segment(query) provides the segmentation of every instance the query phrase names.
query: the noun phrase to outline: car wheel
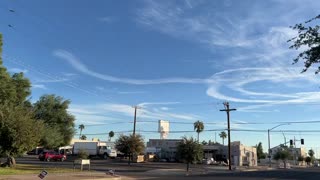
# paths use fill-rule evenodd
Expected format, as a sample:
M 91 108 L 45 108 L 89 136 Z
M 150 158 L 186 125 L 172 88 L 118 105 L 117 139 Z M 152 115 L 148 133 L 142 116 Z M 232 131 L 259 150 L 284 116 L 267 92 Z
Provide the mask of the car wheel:
M 62 163 L 65 159 L 63 158 L 62 158 L 60 159 Z
M 105 153 L 104 152 L 103 159 L 107 159 L 108 157 L 109 156 Z
M 49 162 L 50 160 L 50 158 L 47 158 L 46 161 Z

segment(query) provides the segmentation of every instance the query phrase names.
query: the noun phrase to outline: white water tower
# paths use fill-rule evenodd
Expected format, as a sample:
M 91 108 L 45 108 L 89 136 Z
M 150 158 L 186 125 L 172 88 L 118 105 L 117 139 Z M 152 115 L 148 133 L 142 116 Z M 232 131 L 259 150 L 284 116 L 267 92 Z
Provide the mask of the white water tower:
M 169 121 L 163 120 L 159 120 L 159 126 L 158 131 L 160 134 L 160 139 L 166 139 L 168 137 L 169 131 Z

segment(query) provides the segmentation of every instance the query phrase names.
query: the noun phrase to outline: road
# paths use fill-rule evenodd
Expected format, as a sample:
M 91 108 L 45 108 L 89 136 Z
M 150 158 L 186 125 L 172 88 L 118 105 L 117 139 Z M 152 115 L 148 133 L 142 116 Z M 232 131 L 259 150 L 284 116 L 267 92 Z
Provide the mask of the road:
M 107 160 L 93 159 L 91 162 L 91 169 L 100 172 L 106 172 L 110 169 L 114 169 L 119 176 L 126 177 L 129 179 L 164 179 L 168 180 L 173 179 L 214 179 L 212 178 L 225 180 L 234 179 L 240 180 L 251 179 L 303 179 L 320 180 L 320 168 L 307 168 L 283 169 L 267 170 L 245 169 L 232 171 L 228 171 L 226 167 L 197 165 L 191 165 L 191 172 L 187 177 L 185 171 L 185 165 L 178 163 L 161 163 L 163 162 L 155 163 L 134 163 L 129 166 L 125 161 L 113 160 Z M 22 158 L 17 158 L 17 163 L 39 165 L 45 168 L 48 167 L 56 167 L 73 168 L 73 163 L 71 159 L 64 162 L 46 162 L 40 161 L 34 156 L 29 156 Z M 120 179 L 126 179 L 125 177 Z

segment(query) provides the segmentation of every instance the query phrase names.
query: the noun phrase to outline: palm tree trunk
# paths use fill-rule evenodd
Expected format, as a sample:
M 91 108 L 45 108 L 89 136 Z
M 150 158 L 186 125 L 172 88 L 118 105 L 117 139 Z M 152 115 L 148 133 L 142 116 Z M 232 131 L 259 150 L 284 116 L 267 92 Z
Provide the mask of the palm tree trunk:
M 199 142 L 199 132 L 198 134 L 198 144 Z
M 223 140 L 223 146 L 224 144 L 224 138 L 222 138 Z

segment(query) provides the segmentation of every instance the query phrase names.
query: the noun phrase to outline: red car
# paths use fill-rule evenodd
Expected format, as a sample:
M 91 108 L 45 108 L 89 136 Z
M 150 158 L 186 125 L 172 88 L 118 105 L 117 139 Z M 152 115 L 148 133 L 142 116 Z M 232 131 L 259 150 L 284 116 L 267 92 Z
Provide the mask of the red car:
M 57 153 L 59 152 L 49 151 L 45 151 L 47 152 L 41 152 L 43 153 L 39 154 L 39 160 L 42 161 L 48 161 L 53 160 L 58 161 L 62 161 L 66 160 L 66 155 L 62 154 Z

